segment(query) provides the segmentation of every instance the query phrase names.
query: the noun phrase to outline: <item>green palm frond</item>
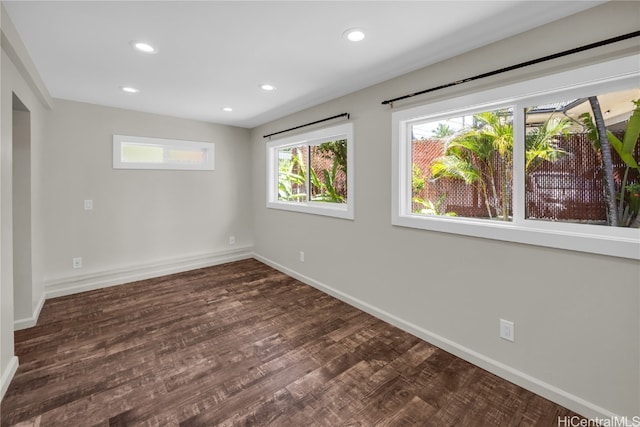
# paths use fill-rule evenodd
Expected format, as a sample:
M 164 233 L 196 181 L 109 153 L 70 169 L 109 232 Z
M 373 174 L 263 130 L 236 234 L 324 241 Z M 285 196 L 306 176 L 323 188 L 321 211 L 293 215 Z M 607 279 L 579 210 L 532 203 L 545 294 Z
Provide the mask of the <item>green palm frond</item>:
M 443 178 L 452 178 L 464 180 L 466 184 L 472 184 L 478 181 L 480 174 L 471 162 L 456 156 L 450 155 L 446 155 L 438 158 L 434 161 L 431 167 L 432 176 L 434 179 Z
M 555 162 L 567 154 L 567 152 L 557 147 L 556 144 L 558 136 L 567 134 L 570 126 L 570 121 L 561 119 L 550 118 L 540 126 L 535 128 L 525 136 L 525 170 L 529 171 L 531 169 L 545 161 Z

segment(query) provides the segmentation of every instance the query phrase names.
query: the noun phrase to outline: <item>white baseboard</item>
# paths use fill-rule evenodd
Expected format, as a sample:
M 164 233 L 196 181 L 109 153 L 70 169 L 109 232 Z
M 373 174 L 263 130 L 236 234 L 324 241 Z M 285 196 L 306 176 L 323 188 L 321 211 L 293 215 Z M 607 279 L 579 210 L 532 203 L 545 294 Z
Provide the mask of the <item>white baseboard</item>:
M 10 359 L 8 366 L 2 373 L 0 377 L 0 402 L 5 394 L 18 368 L 19 364 L 18 357 L 14 356 Z
M 152 263 L 82 275 L 77 275 L 47 280 L 44 285 L 46 299 L 57 297 L 128 283 L 134 281 L 143 280 L 220 264 L 245 259 L 252 257 L 251 246 L 246 246 L 232 250 L 166 260 Z
M 34 326 L 37 324 L 37 320 L 44 304 L 46 299 L 44 294 L 43 294 L 33 312 L 32 317 L 21 319 L 14 321 L 14 330 L 20 330 L 29 328 Z
M 486 356 L 473 350 L 387 312 L 282 265 L 258 254 L 254 253 L 254 258 L 276 269 L 340 300 L 391 324 L 446 351 L 519 386 L 567 408 L 589 419 L 623 419 L 620 415 L 615 414 L 608 410 L 559 388 Z

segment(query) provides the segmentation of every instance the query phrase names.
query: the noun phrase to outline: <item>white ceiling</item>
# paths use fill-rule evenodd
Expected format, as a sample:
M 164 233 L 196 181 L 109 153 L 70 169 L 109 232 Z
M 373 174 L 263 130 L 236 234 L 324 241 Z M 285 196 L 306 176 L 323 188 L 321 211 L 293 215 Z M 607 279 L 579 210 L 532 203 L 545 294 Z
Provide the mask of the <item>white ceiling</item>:
M 603 1 L 450 1 L 127 1 L 86 1 L 4 1 L 5 6 L 52 97 L 251 128 L 280 117 L 406 73 L 597 5 Z M 160 49 L 157 54 L 147 55 L 134 51 L 129 43 L 133 40 L 147 41 Z M 366 39 L 359 43 L 348 42 L 341 36 L 345 30 L 354 27 L 365 29 Z M 275 85 L 278 90 L 267 93 L 258 88 L 265 81 Z M 136 95 L 121 92 L 120 86 L 133 86 L 141 90 Z M 233 107 L 233 113 L 221 111 L 224 106 Z

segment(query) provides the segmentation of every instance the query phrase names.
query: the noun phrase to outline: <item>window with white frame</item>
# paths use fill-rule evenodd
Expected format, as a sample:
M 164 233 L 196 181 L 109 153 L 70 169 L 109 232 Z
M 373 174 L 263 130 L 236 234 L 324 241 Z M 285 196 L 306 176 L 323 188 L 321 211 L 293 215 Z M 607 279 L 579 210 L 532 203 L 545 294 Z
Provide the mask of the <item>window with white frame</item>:
M 638 166 L 640 162 L 640 61 L 637 55 L 486 91 L 478 92 L 393 113 L 393 224 L 403 226 L 630 258 L 640 260 L 640 170 Z M 610 147 L 605 154 L 598 134 L 606 134 Z
M 215 144 L 204 142 L 119 135 L 113 135 L 113 169 L 158 169 L 181 170 L 214 170 L 215 162 L 214 152 Z
M 267 142 L 267 207 L 350 219 L 354 219 L 353 198 L 353 127 L 351 123 L 347 123 Z

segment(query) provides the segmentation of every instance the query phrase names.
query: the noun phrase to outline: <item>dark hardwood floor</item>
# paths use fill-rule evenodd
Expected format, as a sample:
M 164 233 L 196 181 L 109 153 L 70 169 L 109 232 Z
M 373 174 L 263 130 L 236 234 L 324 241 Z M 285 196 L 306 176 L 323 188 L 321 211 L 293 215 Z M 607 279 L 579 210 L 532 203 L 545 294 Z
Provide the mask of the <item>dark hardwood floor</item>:
M 497 377 L 442 350 L 252 259 L 49 300 L 43 309 L 37 326 L 14 334 L 20 366 L 1 405 L 1 426 L 44 426 L 333 426 L 556 426 L 559 417 L 576 415 L 568 410 Z

